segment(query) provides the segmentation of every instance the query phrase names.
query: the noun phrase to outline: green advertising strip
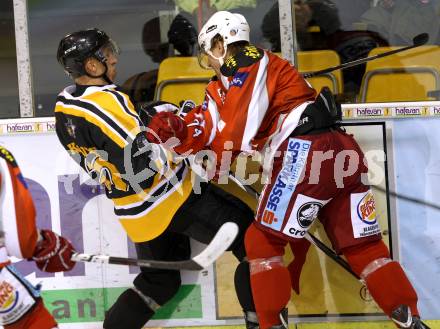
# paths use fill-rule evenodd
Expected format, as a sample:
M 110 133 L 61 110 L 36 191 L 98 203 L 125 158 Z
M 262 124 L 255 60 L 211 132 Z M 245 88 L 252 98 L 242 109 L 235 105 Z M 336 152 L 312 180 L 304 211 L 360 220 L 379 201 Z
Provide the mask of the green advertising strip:
M 126 288 L 102 288 L 80 289 L 52 290 L 43 291 L 42 293 L 45 304 L 59 323 L 70 323 L 93 322 L 103 321 L 104 317 L 104 310 L 106 310 L 115 302 L 117 298 Z M 202 318 L 201 289 L 200 285 L 182 285 L 176 296 L 161 308 L 152 319 L 177 319 Z

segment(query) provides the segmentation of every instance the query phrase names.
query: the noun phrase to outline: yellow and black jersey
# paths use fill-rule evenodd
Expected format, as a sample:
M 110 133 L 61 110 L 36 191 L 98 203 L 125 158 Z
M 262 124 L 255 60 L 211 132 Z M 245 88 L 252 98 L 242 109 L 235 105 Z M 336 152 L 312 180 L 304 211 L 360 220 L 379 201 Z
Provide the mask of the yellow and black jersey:
M 128 235 L 135 242 L 148 241 L 160 235 L 166 228 L 177 210 L 188 197 L 192 190 L 190 170 L 183 161 L 177 164 L 172 163 L 170 153 L 158 145 L 148 143 L 142 131 L 143 126 L 128 96 L 119 90 L 116 85 L 96 86 L 82 86 L 74 85 L 66 88 L 58 95 L 55 110 L 56 132 L 61 143 L 77 163 L 93 178 L 105 187 L 107 196 L 114 201 L 114 209 Z

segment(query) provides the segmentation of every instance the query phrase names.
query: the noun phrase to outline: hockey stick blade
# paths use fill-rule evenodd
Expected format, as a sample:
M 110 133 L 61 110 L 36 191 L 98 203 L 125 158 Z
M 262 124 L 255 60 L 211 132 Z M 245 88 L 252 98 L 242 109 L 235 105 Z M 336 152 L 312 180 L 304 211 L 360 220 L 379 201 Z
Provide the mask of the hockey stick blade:
M 409 46 L 404 47 L 379 54 L 373 56 L 362 58 L 325 69 L 320 70 L 313 72 L 303 74 L 303 78 L 310 78 L 316 76 L 322 75 L 336 70 L 349 68 L 355 66 L 374 60 L 380 58 L 388 56 L 424 45 L 429 39 L 429 34 L 425 33 L 422 33 L 413 38 L 413 44 Z
M 234 176 L 232 172 L 229 172 L 229 179 L 234 182 L 237 186 L 247 193 L 254 197 L 256 199 L 260 198 L 259 197 L 259 193 L 255 190 L 253 188 L 249 188 L 248 186 L 243 184 L 239 179 Z
M 238 234 L 239 230 L 238 225 L 232 222 L 227 222 L 222 225 L 216 235 L 205 249 L 197 255 L 189 260 L 179 261 L 171 261 L 149 260 L 130 258 L 126 258 L 103 255 L 97 255 L 81 253 L 76 253 L 72 255 L 71 260 L 77 262 L 91 262 L 105 264 L 128 265 L 160 269 L 179 270 L 186 270 L 199 271 L 211 265 L 226 251 L 233 242 Z

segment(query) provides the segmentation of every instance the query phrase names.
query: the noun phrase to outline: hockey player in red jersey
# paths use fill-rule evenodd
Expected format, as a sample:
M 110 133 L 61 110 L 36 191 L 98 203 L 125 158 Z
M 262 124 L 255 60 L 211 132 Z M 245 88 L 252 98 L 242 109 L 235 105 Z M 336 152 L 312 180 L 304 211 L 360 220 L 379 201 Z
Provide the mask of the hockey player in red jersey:
M 353 137 L 339 127 L 340 113 L 332 97 L 325 92 L 318 95 L 288 62 L 269 52 L 249 45 L 249 26 L 242 15 L 221 11 L 214 14 L 203 27 L 199 35 L 199 46 L 206 60 L 201 62 L 213 69 L 217 76 L 207 85 L 204 103 L 189 113 L 183 120 L 169 113 L 158 114 L 152 120 L 149 126 L 163 142 L 173 135 L 182 141 L 175 149 L 178 153 L 195 152 L 208 147 L 216 154 L 218 179 L 229 172 L 230 156 L 222 157 L 232 153 L 232 159 L 241 152 L 259 152 L 264 154 L 263 172 L 269 177 L 260 196 L 256 219 L 246 232 L 245 245 L 250 263 L 252 291 L 261 329 L 286 327 L 286 306 L 290 298 L 292 283 L 297 284 L 300 268 L 285 267 L 282 258 L 286 244 L 290 244 L 294 253 L 303 261 L 308 245 L 303 236 L 318 215 L 335 250 L 346 257 L 353 270 L 362 278 L 378 305 L 402 328 L 427 328 L 419 319 L 416 293 L 399 263 L 391 259 L 388 249 L 382 240 L 380 229 L 376 218 L 374 198 L 369 186 L 362 178 L 367 172 L 363 153 Z M 150 134 L 148 140 L 158 142 L 157 138 Z
M 0 242 L 0 324 L 6 329 L 46 329 L 57 328 L 57 323 L 45 307 L 39 290 L 31 285 L 15 268 L 9 259 L 10 255 L 25 259 L 34 260 L 39 269 L 47 272 L 70 271 L 75 265 L 70 259 L 74 249 L 69 241 L 50 230 L 38 230 L 36 226 L 34 205 L 29 191 L 15 159 L 9 151 L 0 146 L 0 199 L 2 203 L 0 210 L 0 224 L 2 236 Z

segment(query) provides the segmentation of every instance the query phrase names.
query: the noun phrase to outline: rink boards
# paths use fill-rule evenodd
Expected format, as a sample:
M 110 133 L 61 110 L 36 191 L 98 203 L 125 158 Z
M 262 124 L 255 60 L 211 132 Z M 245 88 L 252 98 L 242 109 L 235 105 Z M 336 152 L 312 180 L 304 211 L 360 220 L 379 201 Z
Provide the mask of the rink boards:
M 36 202 L 39 226 L 49 227 L 69 237 L 80 251 L 91 253 L 105 253 L 116 256 L 135 256 L 133 245 L 127 239 L 114 215 L 111 202 L 107 200 L 102 190 L 93 185 L 61 147 L 55 135 L 53 118 L 0 120 L 0 142 L 12 151 L 20 165 Z M 372 104 L 344 107 L 344 116 L 348 119 L 346 129 L 355 135 L 364 152 L 369 155 L 370 178 L 375 186 L 440 204 L 440 154 L 438 146 L 440 131 L 439 108 L 430 103 L 403 105 Z M 378 217 L 386 243 L 392 247 L 393 256 L 401 260 L 420 295 L 420 307 L 423 315 L 431 319 L 440 319 L 439 291 L 440 269 L 437 261 L 440 237 L 439 212 L 420 205 L 389 197 L 374 189 Z M 138 269 L 119 266 L 102 266 L 94 264 L 80 264 L 70 273 L 50 275 L 39 272 L 30 264 L 22 261 L 15 264 L 34 283 L 42 282 L 46 303 L 63 328 L 98 328 L 106 310 L 122 290 L 129 287 Z M 301 296 L 293 293 L 289 308 L 292 322 L 317 321 L 370 321 L 382 318 L 381 313 L 361 284 L 326 257 L 313 248 L 309 253 L 301 278 Z M 183 272 L 183 285 L 177 296 L 158 313 L 149 326 L 176 326 L 241 324 L 241 310 L 236 299 L 233 287 L 233 272 L 236 262 L 231 255 L 226 254 L 214 266 L 200 273 Z M 329 243 L 318 222 L 313 231 L 319 238 Z M 365 326 L 356 323 L 356 328 L 389 328 L 369 323 Z M 297 328 L 318 328 L 320 324 L 300 323 Z M 346 324 L 331 327 L 327 323 L 326 328 L 353 328 Z M 250 205 L 256 203 L 250 198 L 240 193 Z M 379 158 L 384 153 L 385 162 Z M 235 192 L 235 187 L 225 188 Z M 202 247 L 194 243 L 195 249 Z

